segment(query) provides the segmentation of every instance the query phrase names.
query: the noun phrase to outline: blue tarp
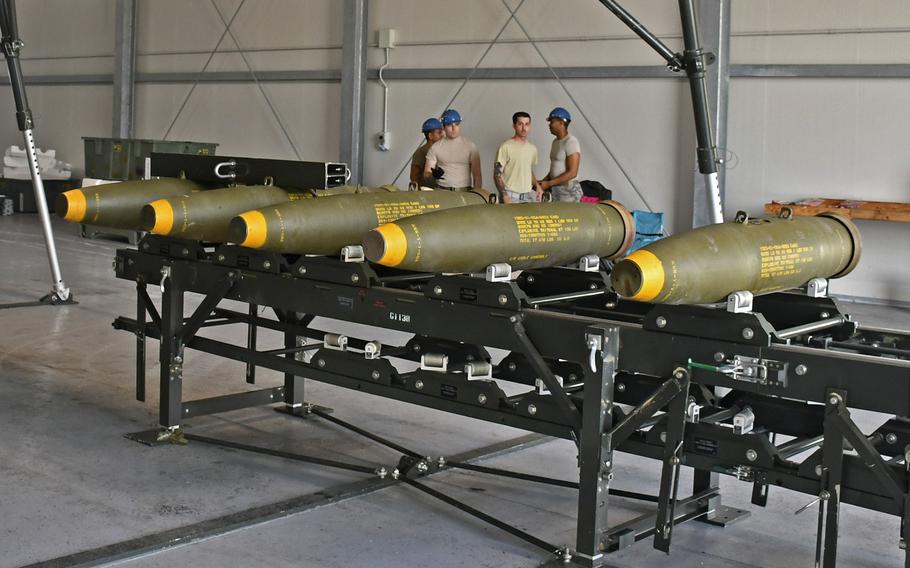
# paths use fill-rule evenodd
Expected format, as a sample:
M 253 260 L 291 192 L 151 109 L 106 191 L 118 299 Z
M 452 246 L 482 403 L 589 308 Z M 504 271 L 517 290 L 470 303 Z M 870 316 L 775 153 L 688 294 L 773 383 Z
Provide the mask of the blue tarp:
M 627 254 L 632 252 L 663 237 L 663 213 L 633 210 L 632 214 L 636 224 L 636 235 L 632 245 Z

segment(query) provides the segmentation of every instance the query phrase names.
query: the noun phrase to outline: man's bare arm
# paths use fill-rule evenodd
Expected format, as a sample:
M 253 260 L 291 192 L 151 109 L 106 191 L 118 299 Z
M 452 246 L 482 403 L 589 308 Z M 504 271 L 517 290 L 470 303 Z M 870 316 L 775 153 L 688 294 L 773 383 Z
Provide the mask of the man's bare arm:
M 581 153 L 576 153 L 566 157 L 566 171 L 555 178 L 548 180 L 544 179 L 541 183 L 544 189 L 559 185 L 563 185 L 576 178 L 579 172 Z
M 473 188 L 483 188 L 482 175 L 479 157 L 474 157 L 471 161 L 471 171 L 473 179 Z
M 502 175 L 503 169 L 503 165 L 499 162 L 494 163 L 494 173 L 493 177 L 495 185 L 497 189 L 500 193 L 506 189 Z

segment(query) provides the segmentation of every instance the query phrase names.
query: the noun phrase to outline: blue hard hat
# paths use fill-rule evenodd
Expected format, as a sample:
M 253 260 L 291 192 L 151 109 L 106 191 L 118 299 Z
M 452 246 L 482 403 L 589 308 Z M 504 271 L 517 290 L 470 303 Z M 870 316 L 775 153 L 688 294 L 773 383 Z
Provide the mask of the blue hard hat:
M 429 118 L 423 122 L 421 130 L 422 133 L 427 133 L 439 129 L 443 129 L 443 124 L 439 119 L 435 118 Z
M 455 123 L 461 123 L 462 119 L 460 115 L 456 110 L 452 109 L 448 109 L 443 112 L 441 117 L 443 125 L 447 125 Z
M 566 122 L 571 121 L 571 115 L 568 110 L 562 107 L 555 107 L 549 114 L 547 120 L 552 120 L 550 119 L 556 118 L 560 119 Z

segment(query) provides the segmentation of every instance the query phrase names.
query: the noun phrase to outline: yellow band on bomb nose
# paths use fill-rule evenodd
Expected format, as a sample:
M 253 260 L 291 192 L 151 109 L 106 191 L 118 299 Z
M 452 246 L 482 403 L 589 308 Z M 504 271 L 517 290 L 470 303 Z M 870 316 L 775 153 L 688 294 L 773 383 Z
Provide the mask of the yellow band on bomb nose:
M 268 231 L 265 217 L 259 210 L 253 210 L 238 215 L 244 220 L 246 227 L 246 236 L 243 242 L 240 243 L 241 246 L 252 248 L 261 248 L 266 243 Z
M 639 268 L 641 275 L 641 287 L 630 299 L 634 301 L 641 301 L 645 302 L 653 300 L 660 292 L 664 285 L 665 279 L 665 275 L 662 263 L 658 257 L 649 251 L 640 249 L 623 259 L 632 262 Z
M 382 236 L 384 243 L 383 254 L 376 262 L 382 265 L 394 267 L 401 263 L 405 258 L 407 251 L 407 239 L 403 230 L 397 224 L 389 223 L 380 226 L 375 229 Z
M 65 197 L 67 204 L 66 213 L 63 219 L 73 222 L 81 222 L 85 217 L 87 209 L 87 205 L 85 193 L 80 189 L 72 189 L 61 194 Z
M 160 199 L 149 203 L 153 209 L 155 214 L 155 223 L 151 230 L 152 233 L 166 235 L 170 234 L 173 227 L 174 219 L 174 214 L 172 204 L 166 199 Z

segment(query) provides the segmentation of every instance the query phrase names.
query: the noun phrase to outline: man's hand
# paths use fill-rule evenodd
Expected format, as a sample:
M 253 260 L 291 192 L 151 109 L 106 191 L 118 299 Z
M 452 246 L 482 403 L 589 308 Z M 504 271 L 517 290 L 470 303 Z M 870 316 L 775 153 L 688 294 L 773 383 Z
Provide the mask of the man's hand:
M 543 191 L 542 182 L 538 182 L 536 185 L 535 183 L 536 199 L 539 203 L 540 202 L 542 201 Z
M 512 203 L 512 199 L 509 194 L 505 192 L 501 192 L 500 195 L 500 203 L 507 204 Z
M 538 183 L 538 192 L 541 192 L 550 188 L 551 184 L 549 180 L 540 180 Z
M 444 176 L 444 171 L 440 166 L 436 166 L 430 170 L 433 178 L 437 180 L 442 179 Z

